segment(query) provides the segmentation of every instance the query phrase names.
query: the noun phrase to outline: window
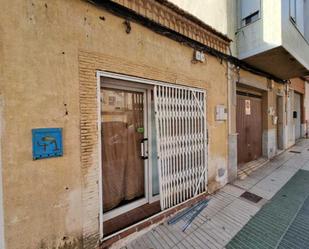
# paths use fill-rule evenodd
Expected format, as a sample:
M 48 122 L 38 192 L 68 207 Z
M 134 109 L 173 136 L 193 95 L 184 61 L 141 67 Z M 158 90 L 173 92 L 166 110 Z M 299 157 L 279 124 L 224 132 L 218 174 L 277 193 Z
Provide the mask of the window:
M 261 1 L 259 0 L 241 0 L 240 3 L 241 21 L 241 25 L 244 26 L 249 25 L 249 24 L 254 22 L 260 18 L 260 13 Z
M 243 24 L 244 26 L 254 22 L 255 21 L 259 19 L 259 11 L 256 11 L 256 12 L 249 16 L 243 19 Z
M 307 2 L 304 0 L 291 0 L 289 1 L 290 5 L 290 20 L 294 23 L 296 27 L 303 36 L 305 32 L 306 21 L 305 23 L 305 13 L 307 13 L 305 10 L 305 9 Z
M 291 19 L 295 24 L 296 22 L 296 0 L 290 0 L 290 15 Z

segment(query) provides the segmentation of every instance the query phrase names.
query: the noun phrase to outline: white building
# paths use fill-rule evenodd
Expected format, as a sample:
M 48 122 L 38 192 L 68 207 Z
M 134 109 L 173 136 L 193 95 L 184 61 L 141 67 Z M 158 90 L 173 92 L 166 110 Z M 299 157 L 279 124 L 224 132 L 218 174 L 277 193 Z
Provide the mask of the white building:
M 308 89 L 305 76 L 309 76 L 309 0 L 223 0 L 219 1 L 211 0 L 202 1 L 176 0 L 170 0 L 175 4 L 189 12 L 228 36 L 233 40 L 230 51 L 233 56 L 252 66 L 286 82 L 284 87 L 280 89 L 274 89 L 272 81 L 261 83 L 258 78 L 238 73 L 235 77 L 231 77 L 229 87 L 229 142 L 229 163 L 230 170 L 235 172 L 236 167 L 239 172 L 241 162 L 251 160 L 262 157 L 266 160 L 295 144 L 296 141 L 307 133 L 308 108 L 306 108 L 308 96 L 304 96 Z M 263 107 L 256 118 L 251 115 L 251 121 L 249 115 L 244 117 L 242 113 L 241 101 L 248 103 L 257 103 Z M 245 133 L 253 129 L 252 124 L 258 122 L 262 128 L 262 132 L 254 138 Z M 256 156 L 249 155 L 246 160 L 238 154 L 251 153 L 252 147 L 259 152 Z

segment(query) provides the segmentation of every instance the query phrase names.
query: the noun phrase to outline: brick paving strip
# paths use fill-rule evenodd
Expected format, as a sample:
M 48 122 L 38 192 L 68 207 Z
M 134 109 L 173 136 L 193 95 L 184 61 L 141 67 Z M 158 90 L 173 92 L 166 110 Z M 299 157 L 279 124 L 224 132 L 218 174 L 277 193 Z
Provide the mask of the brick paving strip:
M 269 203 L 265 204 L 261 210 L 254 216 L 228 244 L 225 248 L 230 249 L 240 249 L 238 248 L 251 249 L 278 248 L 282 249 L 286 248 L 309 249 L 309 238 L 308 234 L 309 228 L 309 171 L 299 170 L 277 194 L 273 197 Z

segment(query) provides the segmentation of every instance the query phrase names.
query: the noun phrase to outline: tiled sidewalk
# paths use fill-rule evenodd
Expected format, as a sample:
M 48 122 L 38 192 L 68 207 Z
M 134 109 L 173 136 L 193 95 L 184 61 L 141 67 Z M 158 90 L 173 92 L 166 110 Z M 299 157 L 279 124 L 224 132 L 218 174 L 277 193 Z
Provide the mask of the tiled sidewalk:
M 292 153 L 288 151 L 280 155 L 266 165 L 254 172 L 244 180 L 238 180 L 232 184 L 227 185 L 213 196 L 209 204 L 194 221 L 184 234 L 181 230 L 181 222 L 174 225 L 161 224 L 122 247 L 122 249 L 166 249 L 173 248 L 189 249 L 193 248 L 200 249 L 216 248 L 218 249 L 223 248 L 260 209 L 269 200 L 276 194 L 299 169 L 309 170 L 309 141 L 303 140 L 290 150 L 298 151 L 302 153 Z M 244 199 L 240 195 L 246 191 L 251 192 L 264 198 L 256 204 Z
M 309 171 L 305 170 L 299 170 L 277 193 L 271 200 L 271 201 L 265 204 L 262 208 L 244 227 L 229 243 L 226 247 L 229 249 L 268 249 L 275 248 L 288 249 L 292 248 L 299 249 L 308 249 L 309 247 L 308 228 L 309 212 L 309 201 L 307 201 L 309 193 Z

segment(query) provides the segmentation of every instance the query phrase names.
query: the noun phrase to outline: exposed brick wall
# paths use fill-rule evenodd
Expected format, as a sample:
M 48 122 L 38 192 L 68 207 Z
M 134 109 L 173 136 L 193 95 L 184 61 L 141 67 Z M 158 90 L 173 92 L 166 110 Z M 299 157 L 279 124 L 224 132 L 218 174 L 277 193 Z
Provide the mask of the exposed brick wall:
M 95 59 L 92 57 L 81 53 L 79 56 L 80 96 L 80 106 L 81 118 L 80 122 L 81 150 L 82 176 L 82 191 L 83 213 L 83 243 L 85 249 L 91 249 L 96 247 L 99 239 L 99 191 L 98 187 L 99 175 L 99 163 L 98 161 L 99 157 L 98 150 L 97 107 L 97 92 Z

